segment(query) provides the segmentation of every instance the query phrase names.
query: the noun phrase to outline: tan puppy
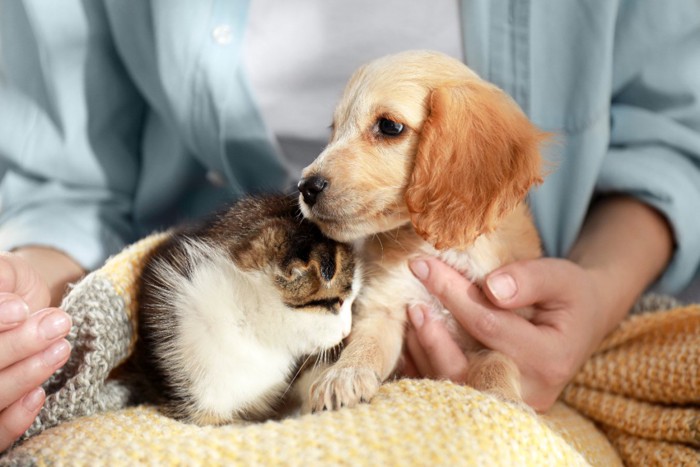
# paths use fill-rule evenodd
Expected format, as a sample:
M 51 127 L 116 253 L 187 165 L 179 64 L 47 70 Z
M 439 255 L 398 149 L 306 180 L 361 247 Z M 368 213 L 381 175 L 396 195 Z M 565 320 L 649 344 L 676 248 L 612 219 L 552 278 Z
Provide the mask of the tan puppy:
M 310 388 L 310 410 L 334 409 L 369 400 L 396 368 L 402 350 L 407 304 L 430 303 L 437 309 L 442 309 L 412 274 L 407 266 L 410 259 L 428 255 L 440 258 L 477 283 L 498 266 L 517 260 L 541 256 L 539 239 L 524 201 L 528 188 L 542 181 L 539 145 L 546 135 L 533 126 L 511 98 L 456 60 L 436 52 L 414 51 L 381 58 L 359 69 L 351 79 L 335 111 L 330 144 L 305 171 L 299 184 L 302 212 L 332 238 L 342 241 L 364 240 L 357 243 L 366 263 L 366 284 L 355 303 L 352 333 L 337 363 L 325 371 Z M 521 401 L 519 371 L 510 359 L 499 353 L 486 350 L 444 312 L 449 328 L 469 358 L 468 383 L 477 389 L 486 390 L 508 400 Z M 520 310 L 527 318 L 529 310 Z

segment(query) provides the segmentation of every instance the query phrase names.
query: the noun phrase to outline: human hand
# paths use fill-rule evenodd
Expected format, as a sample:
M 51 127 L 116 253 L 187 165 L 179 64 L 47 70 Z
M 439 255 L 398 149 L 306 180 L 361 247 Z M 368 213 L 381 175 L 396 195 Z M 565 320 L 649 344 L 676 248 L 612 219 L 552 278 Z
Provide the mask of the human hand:
M 491 273 L 486 279 L 483 290 L 471 283 L 458 272 L 437 259 L 418 260 L 411 263 L 411 269 L 426 287 L 452 314 L 457 321 L 471 335 L 487 347 L 499 351 L 513 359 L 521 372 L 523 400 L 535 410 L 542 412 L 551 407 L 563 389 L 607 334 L 609 324 L 601 305 L 598 281 L 596 275 L 567 260 L 543 258 L 509 264 Z M 435 320 L 427 306 L 418 306 L 408 310 L 411 325 L 406 338 L 408 374 L 441 379 L 449 379 L 459 383 L 465 383 L 469 363 L 440 320 Z M 529 321 L 510 311 L 529 306 L 534 307 L 534 317 Z
M 59 308 L 48 308 L 50 301 L 49 288 L 43 279 L 25 260 L 14 254 L 0 254 L 0 452 L 6 449 L 30 426 L 44 403 L 45 397 L 41 384 L 67 361 L 70 353 L 70 345 L 64 338 L 69 332 L 71 325 L 70 317 Z

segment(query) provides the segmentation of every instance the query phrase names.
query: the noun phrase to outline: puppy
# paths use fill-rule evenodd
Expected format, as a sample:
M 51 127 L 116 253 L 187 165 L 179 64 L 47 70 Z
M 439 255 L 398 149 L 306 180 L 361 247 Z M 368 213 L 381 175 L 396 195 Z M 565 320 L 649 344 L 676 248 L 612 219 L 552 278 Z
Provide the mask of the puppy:
M 355 241 L 366 264 L 366 283 L 355 303 L 352 333 L 339 359 L 312 384 L 308 410 L 335 409 L 371 399 L 383 381 L 392 375 L 400 359 L 408 305 L 425 302 L 441 309 L 407 267 L 412 258 L 431 256 L 440 258 L 478 284 L 490 272 L 507 263 L 541 256 L 540 242 L 524 199 L 531 186 L 542 183 L 540 145 L 547 136 L 533 125 L 509 96 L 479 77 L 461 62 L 438 53 L 415 51 L 380 58 L 359 69 L 350 80 L 335 111 L 330 142 L 316 160 L 303 171 L 299 186 L 301 211 L 330 237 L 340 241 Z M 468 384 L 510 401 L 521 402 L 520 376 L 516 366 L 506 355 L 484 349 L 444 312 L 449 328 L 469 359 Z M 531 310 L 518 310 L 520 314 L 530 319 Z

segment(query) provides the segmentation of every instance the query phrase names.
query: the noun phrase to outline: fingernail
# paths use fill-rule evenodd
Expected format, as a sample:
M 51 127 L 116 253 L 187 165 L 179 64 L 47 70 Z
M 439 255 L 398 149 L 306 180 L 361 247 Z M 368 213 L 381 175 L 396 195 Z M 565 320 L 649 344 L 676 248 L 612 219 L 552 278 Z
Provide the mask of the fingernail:
M 409 263 L 409 267 L 414 275 L 420 280 L 424 280 L 428 278 L 429 272 L 429 268 L 427 262 L 420 260 L 416 260 Z
M 508 300 L 515 296 L 517 289 L 517 285 L 513 277 L 508 274 L 502 273 L 487 278 L 487 285 L 492 294 L 499 300 Z
M 415 329 L 419 329 L 423 326 L 424 322 L 424 315 L 422 309 L 417 305 L 412 305 L 408 308 L 408 312 L 409 318 L 411 323 Z
M 70 330 L 71 324 L 71 319 L 66 313 L 59 310 L 56 310 L 45 316 L 40 322 L 39 327 L 43 335 L 46 340 L 52 340 L 58 337 L 66 335 Z
M 29 313 L 29 309 L 26 303 L 17 299 L 5 302 L 0 305 L 0 322 L 5 325 L 18 323 L 25 320 Z
M 70 354 L 71 347 L 69 343 L 65 340 L 61 340 L 53 345 L 43 352 L 42 356 L 45 363 L 49 366 L 54 366 L 62 362 L 67 359 Z
M 45 393 L 42 387 L 37 387 L 29 393 L 23 397 L 22 402 L 23 407 L 30 412 L 34 412 L 40 408 L 43 404 L 45 399 Z

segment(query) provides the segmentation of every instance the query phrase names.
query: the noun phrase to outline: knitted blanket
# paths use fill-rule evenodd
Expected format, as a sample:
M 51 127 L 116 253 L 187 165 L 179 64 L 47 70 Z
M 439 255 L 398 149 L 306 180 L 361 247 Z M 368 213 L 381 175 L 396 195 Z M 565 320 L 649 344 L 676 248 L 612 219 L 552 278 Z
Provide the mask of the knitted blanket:
M 199 427 L 169 419 L 149 405 L 132 406 L 133 389 L 125 382 L 108 375 L 129 356 L 135 341 L 135 286 L 146 254 L 165 237 L 156 234 L 126 249 L 73 288 L 62 305 L 73 317 L 74 325 L 69 338 L 74 348 L 69 362 L 45 384 L 47 402 L 32 426 L 14 448 L 0 456 L 0 465 L 264 464 L 321 465 L 333 464 L 544 465 L 635 465 L 700 464 L 700 417 L 700 306 L 681 307 L 665 298 L 648 299 L 640 304 L 640 313 L 629 318 L 607 339 L 563 394 L 563 399 L 546 416 L 537 416 L 467 387 L 429 380 L 401 380 L 384 385 L 371 403 L 348 409 L 275 421 L 219 427 Z
M 563 393 L 563 400 L 597 423 L 628 465 L 700 465 L 700 306 L 678 306 L 672 299 L 650 296 L 640 301 L 630 317 L 624 321 L 618 329 L 608 337 Z

